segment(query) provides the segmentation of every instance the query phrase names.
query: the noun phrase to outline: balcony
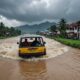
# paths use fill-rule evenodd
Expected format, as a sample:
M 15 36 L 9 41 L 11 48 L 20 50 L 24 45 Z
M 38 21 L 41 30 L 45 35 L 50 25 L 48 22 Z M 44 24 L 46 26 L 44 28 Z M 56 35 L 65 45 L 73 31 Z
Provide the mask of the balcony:
M 66 30 L 67 33 L 78 33 L 78 30 Z M 79 32 L 80 32 L 80 31 L 79 30 Z

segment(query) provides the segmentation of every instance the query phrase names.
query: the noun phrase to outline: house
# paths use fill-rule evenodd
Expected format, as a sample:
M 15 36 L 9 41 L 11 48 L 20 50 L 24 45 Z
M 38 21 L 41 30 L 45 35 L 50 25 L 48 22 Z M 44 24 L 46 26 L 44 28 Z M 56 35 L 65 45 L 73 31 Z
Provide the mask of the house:
M 76 39 L 80 39 L 80 24 L 74 23 L 70 24 L 67 24 L 67 30 L 66 28 L 67 38 Z
M 60 31 L 58 30 L 57 30 L 53 32 L 49 31 L 50 30 L 46 30 L 44 31 L 40 31 L 40 34 L 43 35 L 52 36 L 56 36 L 60 35 Z

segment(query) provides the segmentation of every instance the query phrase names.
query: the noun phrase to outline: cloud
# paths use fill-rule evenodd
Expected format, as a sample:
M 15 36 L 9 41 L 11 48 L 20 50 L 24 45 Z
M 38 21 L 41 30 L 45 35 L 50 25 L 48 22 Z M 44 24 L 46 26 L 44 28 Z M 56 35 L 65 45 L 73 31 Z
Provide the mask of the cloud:
M 0 15 L 2 15 L 6 17 L 8 18 L 6 19 L 15 19 L 16 21 L 29 22 L 34 22 L 46 20 L 56 20 L 64 17 L 65 18 L 70 21 L 72 21 L 79 20 L 80 18 L 80 0 L 0 0 Z
M 0 15 L 0 22 L 3 22 L 6 26 L 10 27 L 14 27 L 19 26 L 23 24 L 27 24 L 26 23 L 18 21 L 15 19 L 11 19 L 13 20 L 8 19 L 5 17 Z

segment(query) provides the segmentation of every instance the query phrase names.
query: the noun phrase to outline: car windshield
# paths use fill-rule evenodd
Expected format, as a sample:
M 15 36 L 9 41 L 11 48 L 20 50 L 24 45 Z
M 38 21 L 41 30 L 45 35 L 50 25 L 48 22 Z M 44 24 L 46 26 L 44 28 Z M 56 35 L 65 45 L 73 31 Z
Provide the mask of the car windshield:
M 21 38 L 20 43 L 20 47 L 36 47 L 43 46 L 43 39 L 40 37 L 30 37 L 26 38 Z

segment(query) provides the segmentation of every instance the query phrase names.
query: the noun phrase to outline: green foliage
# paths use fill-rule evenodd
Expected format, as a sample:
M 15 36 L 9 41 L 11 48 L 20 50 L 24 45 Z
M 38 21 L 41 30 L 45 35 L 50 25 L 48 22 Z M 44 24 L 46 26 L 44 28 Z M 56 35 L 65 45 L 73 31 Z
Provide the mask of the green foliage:
M 54 25 L 49 28 L 49 29 L 51 32 L 55 32 L 57 28 L 56 29 L 56 25 Z
M 59 23 L 59 28 L 61 35 L 61 37 L 65 37 L 66 35 L 66 20 L 65 19 L 61 19 Z
M 80 48 L 80 40 L 75 40 L 62 38 L 56 38 L 54 39 L 62 43 L 72 47 L 79 48 Z
M 47 29 L 50 31 L 53 32 L 60 31 L 60 37 L 64 38 L 65 36 L 66 38 L 66 20 L 62 18 L 59 23 L 59 24 L 58 28 L 56 25 L 54 25 Z
M 80 21 L 75 22 L 80 26 Z
M 1 22 L 0 25 L 0 37 L 7 37 L 16 36 L 21 34 L 21 31 L 16 29 L 12 27 L 10 28 L 5 26 L 4 23 Z
M 70 39 L 62 38 L 58 36 L 59 37 L 49 36 L 45 36 L 48 38 L 55 39 L 55 40 L 64 44 L 75 48 L 79 48 L 80 50 L 80 40 L 76 40 Z

